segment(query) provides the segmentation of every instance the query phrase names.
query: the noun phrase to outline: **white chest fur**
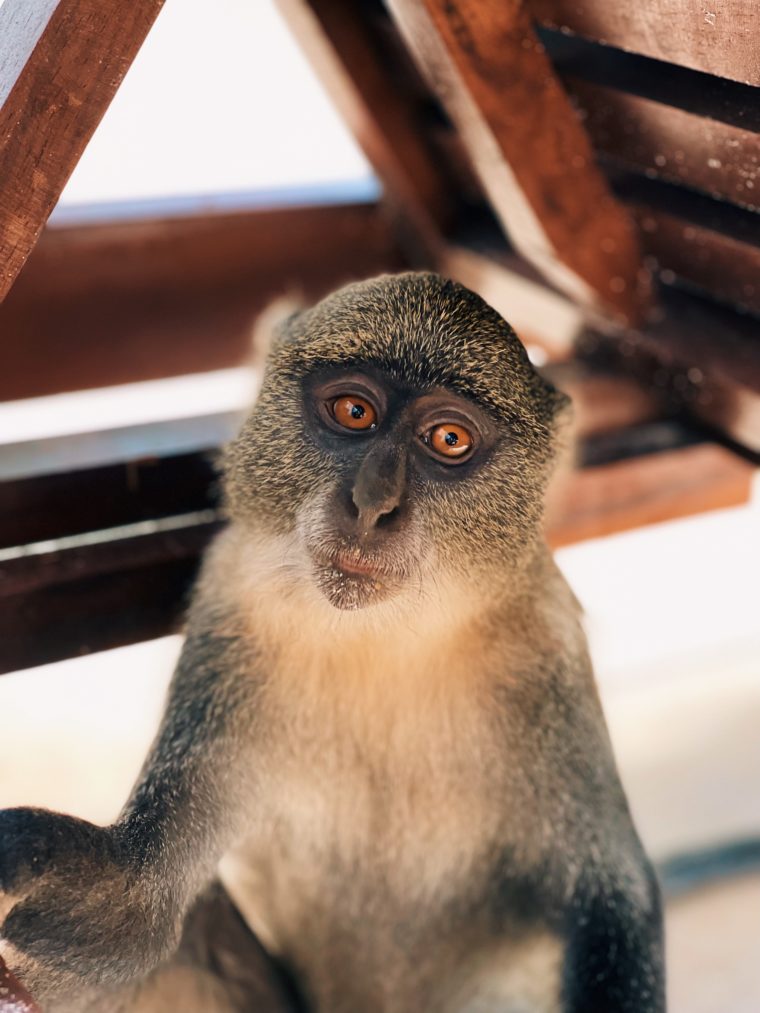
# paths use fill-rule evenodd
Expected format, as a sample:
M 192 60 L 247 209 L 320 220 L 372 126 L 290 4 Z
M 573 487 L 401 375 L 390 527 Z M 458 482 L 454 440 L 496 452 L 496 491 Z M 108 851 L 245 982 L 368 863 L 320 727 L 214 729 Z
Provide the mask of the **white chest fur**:
M 434 624 L 425 633 L 404 629 L 378 634 L 367 621 L 338 631 L 309 623 L 278 637 L 271 658 L 271 675 L 261 693 L 260 708 L 266 743 L 258 758 L 249 834 L 222 862 L 220 876 L 253 929 L 275 951 L 304 918 L 304 905 L 325 902 L 336 890 L 336 874 L 355 879 L 357 888 L 380 891 L 389 904 L 444 904 L 468 876 L 468 870 L 492 842 L 503 814 L 495 803 L 504 763 L 503 747 L 466 644 L 451 640 Z

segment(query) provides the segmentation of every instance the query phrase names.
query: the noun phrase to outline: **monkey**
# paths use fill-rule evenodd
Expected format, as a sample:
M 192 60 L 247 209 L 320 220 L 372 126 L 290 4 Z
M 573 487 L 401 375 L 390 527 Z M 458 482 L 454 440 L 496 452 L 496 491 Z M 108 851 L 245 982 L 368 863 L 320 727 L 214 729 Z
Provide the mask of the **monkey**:
M 542 531 L 545 493 L 566 441 L 569 400 L 536 372 L 512 327 L 478 295 L 434 273 L 404 273 L 351 284 L 285 319 L 273 339 L 258 399 L 224 456 L 223 479 L 229 523 L 208 550 L 189 606 L 186 636 L 155 742 L 121 816 L 107 828 L 36 808 L 0 812 L 0 954 L 44 1010 L 151 1010 L 198 1009 L 342 1013 L 665 1013 L 660 887 L 633 824 L 601 710 L 578 602 L 556 566 Z M 231 925 L 229 957 L 208 955 L 226 927 Z

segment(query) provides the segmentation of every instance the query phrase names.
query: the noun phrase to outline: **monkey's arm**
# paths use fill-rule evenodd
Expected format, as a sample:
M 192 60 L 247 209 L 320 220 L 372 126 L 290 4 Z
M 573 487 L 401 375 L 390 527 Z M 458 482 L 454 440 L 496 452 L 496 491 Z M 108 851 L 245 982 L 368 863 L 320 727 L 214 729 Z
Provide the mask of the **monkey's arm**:
M 241 827 L 242 809 L 236 790 L 244 760 L 236 734 L 252 692 L 239 640 L 206 631 L 219 627 L 209 623 L 191 628 L 174 677 L 162 725 L 135 791 L 118 822 L 105 828 L 46 810 L 22 808 L 0 812 L 0 920 L 0 952 L 38 1000 L 70 988 L 122 982 L 144 975 L 176 946 L 185 913 Z
M 565 960 L 563 1013 L 665 1013 L 662 912 L 659 887 L 650 866 L 644 858 L 644 865 L 625 886 L 601 885 L 599 881 L 578 888 L 568 915 L 568 943 Z

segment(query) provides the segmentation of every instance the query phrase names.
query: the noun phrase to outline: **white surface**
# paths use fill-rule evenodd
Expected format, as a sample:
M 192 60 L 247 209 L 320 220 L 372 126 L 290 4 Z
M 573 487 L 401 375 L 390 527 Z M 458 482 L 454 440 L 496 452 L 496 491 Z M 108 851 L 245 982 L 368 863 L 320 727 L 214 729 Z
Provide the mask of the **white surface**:
M 707 513 L 577 544 L 557 551 L 556 559 L 588 613 L 587 628 L 597 665 L 610 692 L 629 688 L 628 682 L 635 675 L 640 686 L 715 671 L 727 660 L 725 652 L 760 655 L 760 503 L 756 495 L 753 504 L 741 508 Z
M 258 381 L 258 375 L 247 366 L 196 374 L 0 403 L 0 458 L 4 444 L 91 432 L 117 427 L 160 422 L 220 412 L 241 410 L 253 403 Z

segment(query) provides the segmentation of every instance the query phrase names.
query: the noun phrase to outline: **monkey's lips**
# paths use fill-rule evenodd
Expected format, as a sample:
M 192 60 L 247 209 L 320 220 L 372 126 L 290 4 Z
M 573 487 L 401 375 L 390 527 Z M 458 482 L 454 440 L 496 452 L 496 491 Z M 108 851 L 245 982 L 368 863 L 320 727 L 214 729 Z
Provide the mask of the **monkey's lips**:
M 345 575 L 372 580 L 381 580 L 390 576 L 387 570 L 375 560 L 346 550 L 340 550 L 330 559 L 330 565 Z
M 340 548 L 330 552 L 319 551 L 313 554 L 316 580 L 320 589 L 335 607 L 345 610 L 357 610 L 385 599 L 396 591 L 403 579 L 398 570 L 376 556 L 372 556 L 352 548 Z

